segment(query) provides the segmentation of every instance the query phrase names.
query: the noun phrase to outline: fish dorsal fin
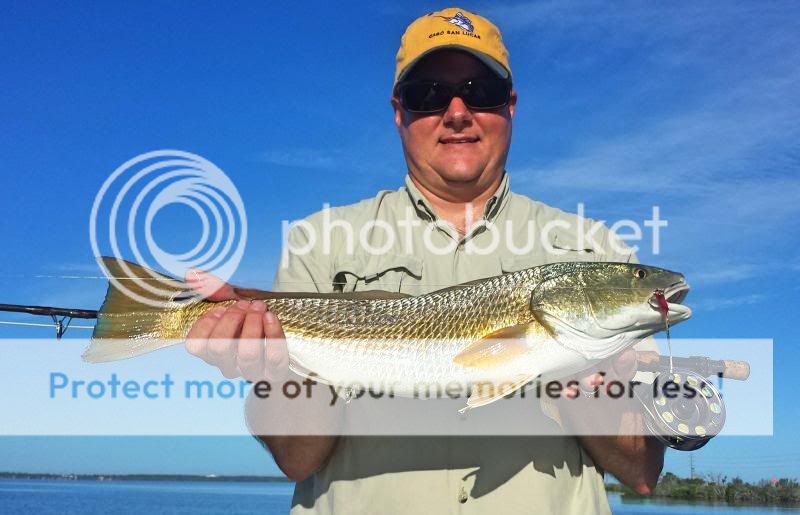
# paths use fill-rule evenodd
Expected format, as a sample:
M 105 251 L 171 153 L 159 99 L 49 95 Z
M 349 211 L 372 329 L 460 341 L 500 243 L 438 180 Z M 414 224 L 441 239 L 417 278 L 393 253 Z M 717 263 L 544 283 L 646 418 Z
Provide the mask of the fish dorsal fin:
M 519 374 L 506 381 L 477 383 L 471 386 L 471 392 L 467 402 L 467 406 L 459 411 L 463 413 L 470 409 L 486 405 L 512 394 L 537 378 L 538 374 Z
M 456 285 L 450 286 L 436 290 L 430 293 L 430 295 L 441 294 L 453 291 L 461 290 L 466 288 L 484 283 L 502 276 L 491 276 L 486 278 L 476 279 L 461 283 Z
M 411 295 L 398 292 L 393 292 L 382 290 L 370 290 L 372 291 L 353 292 L 333 294 L 334 296 L 338 295 L 338 298 L 360 299 L 367 300 L 386 300 L 401 299 L 411 297 Z
M 470 368 L 490 368 L 510 362 L 526 352 L 527 348 L 524 339 L 529 329 L 529 324 L 522 324 L 502 328 L 486 335 L 481 339 L 473 343 L 454 357 L 454 362 L 459 365 Z
M 256 289 L 240 288 L 234 288 L 235 293 L 245 299 L 258 300 L 295 298 L 304 298 L 358 300 L 393 300 L 411 297 L 411 295 L 402 293 L 377 290 L 358 292 L 336 293 L 314 293 L 292 292 L 270 292 Z

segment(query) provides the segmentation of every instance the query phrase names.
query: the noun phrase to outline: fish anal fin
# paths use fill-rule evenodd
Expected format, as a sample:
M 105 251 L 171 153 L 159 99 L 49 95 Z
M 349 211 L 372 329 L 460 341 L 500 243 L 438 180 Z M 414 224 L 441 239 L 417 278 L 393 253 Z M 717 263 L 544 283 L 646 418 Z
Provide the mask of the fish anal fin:
M 327 384 L 331 384 L 331 382 L 310 369 L 300 362 L 297 358 L 290 356 L 289 359 L 289 369 L 294 373 L 302 377 L 307 378 L 320 383 Z
M 528 349 L 525 338 L 529 330 L 529 324 L 524 324 L 506 327 L 493 332 L 473 343 L 454 357 L 454 362 L 459 365 L 470 368 L 491 368 L 509 363 L 524 354 Z
M 494 382 L 489 381 L 476 383 L 472 385 L 470 395 L 467 402 L 467 406 L 461 412 L 489 404 L 497 400 L 512 394 L 529 383 L 535 380 L 538 374 L 519 374 L 506 381 Z

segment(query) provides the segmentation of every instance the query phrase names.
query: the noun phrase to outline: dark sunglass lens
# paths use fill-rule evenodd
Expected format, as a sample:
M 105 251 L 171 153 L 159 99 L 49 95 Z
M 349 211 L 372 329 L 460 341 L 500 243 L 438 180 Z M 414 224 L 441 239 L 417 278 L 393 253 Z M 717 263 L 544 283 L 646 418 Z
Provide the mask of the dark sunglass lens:
M 464 100 L 467 105 L 473 108 L 482 109 L 487 109 L 496 108 L 505 105 L 508 101 L 510 90 L 510 84 L 506 80 L 490 78 L 492 79 L 475 79 L 464 85 Z
M 401 85 L 399 92 L 401 101 L 405 109 L 416 112 L 435 112 L 446 108 L 450 99 L 448 88 L 436 82 L 409 82 Z

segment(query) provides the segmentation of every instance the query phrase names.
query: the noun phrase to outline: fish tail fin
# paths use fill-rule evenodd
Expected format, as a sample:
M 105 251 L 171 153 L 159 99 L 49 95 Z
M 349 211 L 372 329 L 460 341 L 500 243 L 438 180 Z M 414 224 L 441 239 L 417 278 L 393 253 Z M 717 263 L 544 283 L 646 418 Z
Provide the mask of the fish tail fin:
M 92 363 L 106 362 L 130 358 L 178 343 L 185 337 L 173 324 L 164 324 L 164 318 L 176 309 L 168 307 L 170 302 L 187 298 L 192 293 L 190 288 L 183 282 L 133 263 L 113 257 L 100 257 L 100 263 L 110 280 L 105 298 L 97 316 L 97 322 L 93 332 L 91 344 L 82 356 L 84 361 Z

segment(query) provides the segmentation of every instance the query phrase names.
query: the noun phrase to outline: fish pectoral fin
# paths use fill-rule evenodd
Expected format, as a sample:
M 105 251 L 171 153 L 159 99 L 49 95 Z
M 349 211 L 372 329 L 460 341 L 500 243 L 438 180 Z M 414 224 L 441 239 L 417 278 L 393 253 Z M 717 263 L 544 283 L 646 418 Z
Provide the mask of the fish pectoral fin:
M 524 339 L 529 329 L 529 325 L 525 324 L 506 327 L 488 334 L 481 339 L 473 343 L 454 357 L 454 362 L 459 365 L 471 368 L 489 368 L 505 364 L 517 358 L 526 352 L 528 348 Z
M 471 409 L 489 404 L 499 399 L 512 394 L 529 383 L 535 380 L 538 374 L 520 374 L 506 381 L 494 382 L 490 381 L 480 382 L 471 385 L 471 392 L 467 402 L 467 407 L 461 412 Z

